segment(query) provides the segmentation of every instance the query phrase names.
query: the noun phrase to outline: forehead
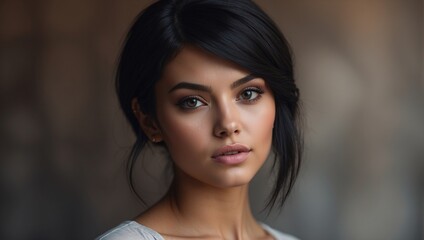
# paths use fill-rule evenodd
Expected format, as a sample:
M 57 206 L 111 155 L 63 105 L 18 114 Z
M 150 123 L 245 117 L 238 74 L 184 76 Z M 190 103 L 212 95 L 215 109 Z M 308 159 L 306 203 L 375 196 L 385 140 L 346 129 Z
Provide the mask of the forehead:
M 159 82 L 166 82 L 170 84 L 174 84 L 183 81 L 193 82 L 207 84 L 211 84 L 211 81 L 215 82 L 220 79 L 225 80 L 235 80 L 248 74 L 248 71 L 233 63 L 206 52 L 198 48 L 191 46 L 185 46 L 177 55 L 177 56 L 166 65 L 162 78 Z

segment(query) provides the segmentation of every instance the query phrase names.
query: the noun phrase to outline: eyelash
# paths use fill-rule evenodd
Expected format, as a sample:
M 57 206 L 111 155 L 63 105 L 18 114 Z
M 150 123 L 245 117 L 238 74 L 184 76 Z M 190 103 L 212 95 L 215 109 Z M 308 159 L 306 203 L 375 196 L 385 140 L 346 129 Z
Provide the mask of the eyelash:
M 250 87 L 243 89 L 239 95 L 240 96 L 244 93 L 249 91 L 254 92 L 259 95 L 253 99 L 248 99 L 246 100 L 240 99 L 240 97 L 237 98 L 237 100 L 246 101 L 248 103 L 253 103 L 259 100 L 262 96 L 263 93 L 264 95 L 264 91 L 261 88 L 257 87 Z
M 196 109 L 201 106 L 190 107 L 185 105 L 187 104 L 189 100 L 194 100 L 192 99 L 199 101 L 197 102 L 201 102 L 204 106 L 205 104 L 205 100 L 200 97 L 196 96 L 189 96 L 182 98 L 177 104 L 181 109 L 186 110 L 192 110 Z
M 239 95 L 236 100 L 238 101 L 247 102 L 245 103 L 251 104 L 259 100 L 264 92 L 261 88 L 257 87 L 250 87 L 243 89 Z M 202 98 L 198 96 L 189 96 L 182 98 L 176 105 L 180 107 L 181 109 L 186 110 L 194 110 L 200 107 L 201 106 L 196 106 L 199 102 L 203 105 L 206 105 L 206 101 Z M 241 99 L 240 95 L 241 96 L 243 93 L 250 92 L 248 91 L 257 93 L 258 94 L 255 98 L 251 99 Z M 196 100 L 197 104 L 193 107 L 187 106 L 189 100 Z

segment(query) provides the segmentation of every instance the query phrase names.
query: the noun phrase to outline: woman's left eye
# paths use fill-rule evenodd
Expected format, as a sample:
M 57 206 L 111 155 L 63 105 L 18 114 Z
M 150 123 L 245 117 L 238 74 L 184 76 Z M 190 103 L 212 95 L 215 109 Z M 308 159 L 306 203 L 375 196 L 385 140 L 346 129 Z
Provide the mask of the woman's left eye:
M 261 89 L 257 88 L 250 88 L 243 90 L 238 98 L 238 100 L 250 102 L 254 101 L 259 99 L 264 92 Z

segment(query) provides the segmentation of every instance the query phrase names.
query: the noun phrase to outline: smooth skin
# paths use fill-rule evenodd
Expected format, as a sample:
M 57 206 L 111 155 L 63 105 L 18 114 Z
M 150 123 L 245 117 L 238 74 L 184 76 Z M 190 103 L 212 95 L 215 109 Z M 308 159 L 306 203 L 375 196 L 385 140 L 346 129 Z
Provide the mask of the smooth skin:
M 175 165 L 175 195 L 168 195 L 146 212 L 137 217 L 136 221 L 158 232 L 167 239 L 272 239 L 255 220 L 251 212 L 248 197 L 248 184 L 264 163 L 271 149 L 273 127 L 275 116 L 275 104 L 273 95 L 263 79 L 251 77 L 250 73 L 234 64 L 212 55 L 192 46 L 186 46 L 166 66 L 162 77 L 155 85 L 157 116 L 149 116 L 137 111 L 136 115 L 145 134 L 157 141 L 163 141 L 166 146 Z M 218 149 L 233 144 L 241 144 L 248 147 L 250 151 L 245 161 L 238 164 L 226 164 L 215 161 L 212 156 Z M 133 99 L 133 108 L 139 109 L 137 101 Z

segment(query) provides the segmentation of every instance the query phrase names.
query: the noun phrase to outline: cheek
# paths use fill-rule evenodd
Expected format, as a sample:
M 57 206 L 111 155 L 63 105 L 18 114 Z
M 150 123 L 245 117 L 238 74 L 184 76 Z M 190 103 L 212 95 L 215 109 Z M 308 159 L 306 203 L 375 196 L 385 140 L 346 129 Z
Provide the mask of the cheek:
M 269 138 L 267 139 L 272 140 L 272 131 L 274 126 L 275 116 L 275 107 L 273 104 L 271 109 L 271 107 L 265 110 L 264 111 L 262 117 L 262 127 L 264 130 L 264 137 Z
M 265 157 L 268 156 L 272 143 L 272 135 L 275 117 L 275 111 L 269 111 L 269 110 L 263 112 L 262 119 L 261 121 L 258 121 L 256 126 L 261 126 L 257 128 L 257 136 L 259 141 L 263 143 L 261 148 L 263 148 L 261 150 L 265 156 Z M 274 108 L 271 109 L 274 110 Z
M 250 136 L 250 138 L 253 142 L 254 151 L 255 155 L 258 160 L 257 164 L 263 164 L 267 158 L 270 152 L 272 145 L 272 136 L 274 124 L 275 116 L 275 105 L 273 99 L 268 99 L 267 103 L 248 114 L 250 115 L 246 124 L 247 131 Z
M 161 126 L 161 129 L 164 141 L 173 156 L 181 155 L 178 152 L 184 153 L 188 148 L 193 149 L 204 149 L 204 145 L 206 147 L 209 141 L 205 136 L 208 136 L 208 119 L 204 115 L 206 114 L 191 114 L 191 115 L 173 110 L 168 110 L 164 109 L 166 110 L 160 111 L 164 114 L 158 115 L 158 119 Z
M 257 141 L 261 142 L 265 145 L 269 145 L 272 140 L 272 131 L 274 126 L 275 114 L 275 106 L 274 102 L 272 98 L 266 99 L 266 103 L 245 113 L 247 115 L 242 118 L 247 120 L 245 124 L 248 132 L 257 138 Z

